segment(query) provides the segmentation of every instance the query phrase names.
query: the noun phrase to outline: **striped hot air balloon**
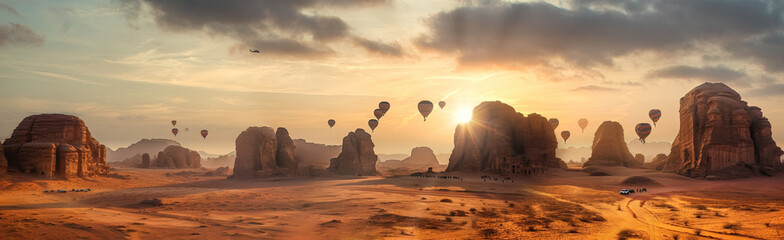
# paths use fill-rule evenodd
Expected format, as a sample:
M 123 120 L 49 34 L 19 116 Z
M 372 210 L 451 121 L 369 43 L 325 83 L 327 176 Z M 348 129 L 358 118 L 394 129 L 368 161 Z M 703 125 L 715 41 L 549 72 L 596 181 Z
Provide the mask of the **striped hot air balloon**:
M 208 134 L 208 130 L 204 129 L 205 130 L 201 130 L 201 135 L 205 140 L 206 138 L 206 137 Z
M 178 133 L 178 128 L 172 128 L 171 132 L 172 132 L 175 137 Z
M 381 120 L 379 119 L 385 115 L 385 114 L 383 110 L 379 108 L 380 109 L 375 109 L 373 113 L 377 120 Z
M 570 132 L 568 131 L 563 131 L 562 130 L 561 135 L 564 140 L 564 142 L 566 142 L 570 136 Z
M 655 127 L 657 122 L 661 117 L 661 110 L 657 109 L 651 109 L 649 112 L 649 116 L 652 121 L 653 121 L 654 125 Z
M 332 128 L 335 124 L 337 122 L 333 119 L 329 119 L 328 121 L 328 125 L 330 126 L 331 130 Z
M 368 126 L 370 127 L 372 132 L 374 132 L 374 130 L 378 125 L 379 123 L 377 119 L 370 119 L 368 122 Z
M 587 127 L 588 123 L 588 120 L 584 118 L 578 120 L 578 125 L 582 130 L 583 133 L 585 131 L 583 130 Z
M 382 110 L 384 114 L 386 114 L 388 110 L 389 110 L 391 106 L 389 102 L 385 101 L 383 101 L 379 103 L 378 108 Z
M 550 118 L 548 121 L 554 130 L 555 129 L 559 126 L 559 120 L 555 118 Z
M 423 100 L 418 103 L 418 109 L 423 118 L 425 122 L 428 115 L 432 112 L 433 108 L 434 107 L 432 102 L 427 100 Z
M 439 101 L 438 106 L 439 104 L 440 109 L 443 109 L 445 107 L 446 103 L 445 101 Z
M 651 133 L 651 129 L 652 129 L 651 125 L 647 123 L 640 123 L 636 125 L 635 130 L 636 134 L 639 136 L 640 140 L 644 145 L 645 142 L 645 138 Z

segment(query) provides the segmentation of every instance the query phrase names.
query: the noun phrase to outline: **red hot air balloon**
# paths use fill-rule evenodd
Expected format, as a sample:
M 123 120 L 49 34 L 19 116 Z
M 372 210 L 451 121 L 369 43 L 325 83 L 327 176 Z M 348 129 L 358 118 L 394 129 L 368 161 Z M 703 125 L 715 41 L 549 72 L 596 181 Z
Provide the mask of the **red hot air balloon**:
M 383 101 L 379 103 L 378 108 L 382 110 L 384 114 L 386 114 L 388 110 L 389 110 L 391 106 L 389 102 L 385 101 Z
M 583 133 L 585 128 L 586 128 L 588 124 L 588 120 L 584 118 L 580 119 L 579 118 L 578 123 L 579 126 L 582 130 Z
M 208 134 L 208 130 L 204 129 L 206 130 L 201 130 L 201 135 L 205 140 L 206 138 L 206 137 Z
M 566 142 L 570 136 L 570 132 L 568 131 L 563 131 L 562 130 L 561 135 L 564 140 L 564 142 Z
M 654 125 L 655 127 L 657 122 L 661 117 L 662 113 L 661 114 L 661 110 L 657 109 L 651 109 L 649 112 L 649 116 L 652 121 L 653 121 Z
M 328 121 L 328 125 L 330 126 L 331 130 L 332 128 L 335 124 L 337 122 L 333 119 L 329 119 Z
M 176 128 L 172 128 L 171 132 L 174 134 L 175 137 L 178 133 L 178 129 Z
M 439 101 L 438 106 L 439 104 L 440 109 L 443 109 L 445 107 L 446 103 L 445 101 Z
M 559 125 L 559 120 L 555 118 L 550 118 L 548 121 L 552 127 L 554 131 Z
M 373 133 L 375 131 L 373 130 L 377 127 L 379 123 L 377 119 L 371 119 L 368 121 L 368 125 L 371 129 Z
M 636 134 L 640 137 L 640 141 L 644 144 L 647 137 L 651 133 L 651 129 L 652 129 L 651 125 L 647 123 L 640 123 L 636 125 L 635 130 Z
M 171 123 L 173 126 L 176 126 L 177 121 L 176 120 L 172 120 Z
M 381 109 L 375 109 L 373 113 L 377 120 L 380 120 L 381 117 L 385 115 L 384 111 Z
M 433 103 L 427 100 L 423 100 L 418 103 L 418 109 L 421 115 L 423 116 L 424 120 L 425 122 L 428 115 L 432 112 L 433 108 Z

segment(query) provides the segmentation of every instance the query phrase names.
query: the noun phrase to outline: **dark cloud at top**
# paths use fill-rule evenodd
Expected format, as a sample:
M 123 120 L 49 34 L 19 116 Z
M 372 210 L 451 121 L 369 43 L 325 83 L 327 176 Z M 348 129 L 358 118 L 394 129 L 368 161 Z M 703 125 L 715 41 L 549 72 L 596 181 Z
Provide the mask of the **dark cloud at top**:
M 17 16 L 20 16 L 20 14 L 12 7 L 6 4 L 0 3 L 0 10 L 2 10 Z
M 388 43 L 384 43 L 379 41 L 375 41 L 363 38 L 355 37 L 354 42 L 359 46 L 370 52 L 386 56 L 399 57 L 403 56 L 403 51 L 401 46 L 396 42 Z
M 734 43 L 744 43 L 745 50 L 736 54 L 760 61 L 772 59 L 756 57 L 755 52 L 779 45 L 780 40 L 754 41 L 754 37 L 781 30 L 784 23 L 782 11 L 775 4 L 761 0 L 659 0 L 639 1 L 587 0 L 576 2 L 572 9 L 541 2 L 467 6 L 436 14 L 425 20 L 429 31 L 414 41 L 419 47 L 446 53 L 457 53 L 461 64 L 513 66 L 521 64 L 548 64 L 554 61 L 562 61 L 576 66 L 589 67 L 599 65 L 613 65 L 614 58 L 644 51 L 668 53 L 693 49 L 696 44 L 714 44 L 726 50 Z M 613 6 L 618 3 L 629 3 L 620 10 Z
M 648 73 L 646 78 L 659 78 L 684 79 L 702 81 L 713 81 L 732 82 L 736 82 L 748 76 L 745 72 L 733 70 L 722 66 L 708 67 L 704 67 L 700 68 L 696 67 L 682 65 L 678 65 L 655 70 Z
M 304 13 L 307 9 L 332 6 L 337 7 L 346 7 L 372 5 L 386 2 L 382 0 L 330 0 L 326 1 L 304 0 L 268 0 L 264 1 L 248 0 L 224 0 L 220 1 L 204 0 L 124 0 L 122 8 L 130 12 L 129 19 L 137 17 L 141 8 L 142 2 L 149 6 L 156 22 L 162 29 L 179 32 L 186 31 L 205 31 L 211 34 L 230 37 L 251 48 L 281 47 L 277 49 L 262 49 L 275 54 L 302 56 L 321 56 L 333 51 L 323 43 L 347 38 L 349 34 L 349 26 L 339 17 L 310 14 Z
M 0 25 L 0 46 L 12 45 L 19 46 L 41 46 L 44 42 L 44 38 L 40 35 L 36 33 L 31 29 L 27 26 L 15 23 L 11 23 L 4 25 Z

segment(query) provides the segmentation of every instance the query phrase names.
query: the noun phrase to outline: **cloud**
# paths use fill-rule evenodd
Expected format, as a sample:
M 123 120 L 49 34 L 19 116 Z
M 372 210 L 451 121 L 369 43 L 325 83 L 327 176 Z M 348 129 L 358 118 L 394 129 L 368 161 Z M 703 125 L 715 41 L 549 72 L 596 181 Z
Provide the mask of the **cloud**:
M 15 23 L 11 23 L 6 25 L 0 25 L 0 46 L 12 45 L 21 46 L 41 46 L 44 42 L 44 38 L 40 35 L 36 33 L 31 29 L 27 26 Z
M 784 96 L 784 84 L 767 84 L 762 87 L 754 89 L 749 91 L 750 95 L 755 96 Z
M 20 16 L 20 14 L 12 7 L 6 4 L 0 3 L 0 10 L 2 10 L 17 16 Z
M 729 44 L 727 48 L 730 53 L 734 56 L 744 58 L 750 58 L 761 64 L 765 70 L 772 72 L 780 72 L 784 71 L 784 34 L 780 33 L 772 33 L 757 39 L 751 39 Z
M 324 7 L 354 7 L 378 4 L 386 2 L 382 0 L 335 0 L 327 1 L 305 0 L 271 0 L 267 1 L 235 0 L 214 1 L 208 0 L 124 0 L 121 9 L 126 11 L 129 21 L 137 19 L 142 9 L 142 2 L 149 7 L 156 23 L 162 29 L 174 32 L 203 31 L 216 36 L 229 37 L 250 48 L 257 48 L 271 54 L 298 56 L 323 56 L 334 52 L 325 44 L 344 39 L 349 36 L 349 27 L 341 18 L 310 13 L 309 9 Z
M 679 79 L 683 79 L 701 81 L 712 81 L 731 82 L 735 82 L 748 76 L 745 72 L 734 70 L 722 66 L 706 67 L 701 67 L 703 68 L 681 65 L 677 65 L 651 71 L 646 76 L 646 78 L 653 79 L 660 78 Z
M 387 43 L 376 41 L 358 37 L 354 37 L 354 43 L 369 52 L 385 56 L 399 57 L 403 56 L 403 51 L 401 46 L 396 42 Z
M 425 20 L 427 32 L 414 40 L 419 48 L 443 53 L 456 54 L 461 65 L 490 65 L 517 68 L 521 65 L 550 65 L 554 62 L 564 62 L 572 66 L 587 68 L 598 66 L 613 66 L 613 59 L 639 52 L 671 53 L 675 51 L 694 51 L 696 45 L 715 45 L 728 52 L 731 43 L 748 41 L 759 44 L 766 41 L 753 40 L 754 36 L 780 31 L 784 25 L 784 15 L 777 5 L 765 0 L 695 0 L 691 1 L 669 0 L 631 1 L 639 3 L 619 8 L 614 6 L 615 0 L 594 0 L 590 1 L 580 1 L 572 8 L 562 7 L 543 2 L 530 2 L 466 6 L 438 13 Z M 749 54 L 738 54 L 752 59 L 758 56 L 754 50 L 758 46 L 746 44 Z M 779 40 L 770 40 L 770 44 L 759 46 L 764 49 L 779 45 Z
M 604 87 L 595 85 L 585 85 L 587 86 L 583 86 L 570 90 L 573 91 L 593 92 L 606 92 L 617 91 L 618 89 L 608 87 Z

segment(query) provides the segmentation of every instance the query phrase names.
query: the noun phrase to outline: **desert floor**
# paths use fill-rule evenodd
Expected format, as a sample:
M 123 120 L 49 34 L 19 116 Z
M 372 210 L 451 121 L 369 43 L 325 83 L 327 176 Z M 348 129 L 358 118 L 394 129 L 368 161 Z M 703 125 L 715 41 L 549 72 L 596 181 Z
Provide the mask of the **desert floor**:
M 204 176 L 205 171 L 118 169 L 116 175 L 64 181 L 42 179 L 14 173 L 0 182 L 0 239 L 214 239 L 221 238 L 244 239 L 594 239 L 784 239 L 784 176 L 754 178 L 726 181 L 703 181 L 647 170 L 609 167 L 601 169 L 613 176 L 592 176 L 576 170 L 552 170 L 544 176 L 515 178 L 514 181 L 483 181 L 478 174 L 458 174 L 463 180 L 408 177 L 364 177 L 350 178 L 326 177 L 302 179 L 229 180 L 221 176 Z M 659 182 L 661 186 L 625 186 L 619 185 L 627 176 L 646 176 Z M 646 187 L 649 191 L 625 196 L 618 195 L 620 188 Z M 161 198 L 163 206 L 142 205 L 141 200 Z M 68 193 L 43 193 L 47 189 L 67 189 Z M 70 192 L 72 188 L 90 188 L 92 192 Z

